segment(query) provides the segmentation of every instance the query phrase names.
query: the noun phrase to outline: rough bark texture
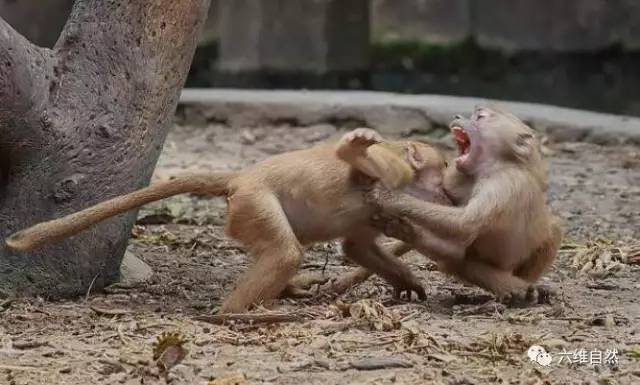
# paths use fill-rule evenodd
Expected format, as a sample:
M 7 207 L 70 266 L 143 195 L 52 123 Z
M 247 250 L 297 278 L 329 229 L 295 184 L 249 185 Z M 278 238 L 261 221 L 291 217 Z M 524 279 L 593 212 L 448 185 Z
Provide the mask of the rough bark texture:
M 152 1 L 98 0 L 77 0 L 58 42 L 52 50 L 33 46 L 0 18 L 0 236 L 4 237 L 15 231 L 40 221 L 51 219 L 148 184 L 174 112 L 207 10 L 208 0 L 156 0 Z M 117 280 L 120 264 L 135 217 L 135 212 L 113 219 L 58 244 L 30 253 L 15 253 L 0 245 L 0 291 L 27 294 L 40 294 L 54 297 L 84 293 L 91 284 L 98 289 Z

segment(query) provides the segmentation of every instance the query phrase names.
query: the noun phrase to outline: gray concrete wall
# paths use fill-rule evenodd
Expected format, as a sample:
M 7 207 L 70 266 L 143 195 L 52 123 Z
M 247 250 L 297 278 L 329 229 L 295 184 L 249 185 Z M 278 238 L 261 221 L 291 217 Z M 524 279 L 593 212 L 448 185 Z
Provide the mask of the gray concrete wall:
M 374 42 L 403 41 L 416 41 L 439 44 L 452 44 L 473 36 L 483 47 L 509 50 L 528 49 L 537 50 L 570 51 L 593 50 L 619 43 L 627 49 L 640 49 L 640 1 L 636 0 L 371 0 L 371 35 Z M 52 46 L 66 19 L 73 0 L 0 0 L 0 16 L 33 41 L 45 46 Z M 212 0 L 209 17 L 202 38 L 203 43 L 218 40 L 220 27 L 224 19 L 218 0 Z M 252 21 L 242 21 L 238 27 L 251 29 Z
M 592 50 L 619 44 L 632 49 L 640 48 L 640 2 L 636 0 L 422 0 L 372 0 L 373 37 L 375 41 L 410 40 L 431 43 L 454 43 L 470 37 L 474 37 L 481 47 L 508 50 L 571 51 Z

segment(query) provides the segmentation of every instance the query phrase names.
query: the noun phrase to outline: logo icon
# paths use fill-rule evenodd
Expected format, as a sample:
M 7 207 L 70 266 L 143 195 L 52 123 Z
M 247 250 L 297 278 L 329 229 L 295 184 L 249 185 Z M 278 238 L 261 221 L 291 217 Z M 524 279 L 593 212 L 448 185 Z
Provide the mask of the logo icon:
M 552 356 L 548 353 L 546 351 L 542 346 L 537 345 L 533 345 L 528 349 L 527 354 L 530 360 L 535 362 L 544 367 L 549 366 L 552 362 Z

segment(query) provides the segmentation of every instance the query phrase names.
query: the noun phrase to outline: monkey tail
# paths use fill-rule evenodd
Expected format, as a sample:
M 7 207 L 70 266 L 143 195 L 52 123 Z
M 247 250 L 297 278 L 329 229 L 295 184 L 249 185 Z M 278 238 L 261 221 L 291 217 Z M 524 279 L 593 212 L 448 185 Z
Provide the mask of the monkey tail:
M 193 193 L 219 196 L 227 194 L 227 184 L 238 174 L 235 172 L 213 172 L 209 173 L 189 174 L 182 175 L 170 180 L 152 185 L 108 200 L 58 219 L 40 223 L 11 235 L 5 240 L 6 244 L 14 250 L 25 251 L 33 250 L 51 242 L 57 241 L 76 234 L 85 229 L 103 220 L 141 206 L 145 204 L 183 193 Z

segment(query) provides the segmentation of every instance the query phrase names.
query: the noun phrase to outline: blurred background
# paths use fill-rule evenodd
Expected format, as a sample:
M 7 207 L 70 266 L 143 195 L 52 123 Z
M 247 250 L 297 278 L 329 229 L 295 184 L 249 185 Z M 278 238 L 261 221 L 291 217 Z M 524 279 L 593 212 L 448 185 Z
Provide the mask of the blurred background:
M 614 113 L 640 116 L 640 0 L 255 0 L 212 0 L 207 22 L 187 82 L 188 87 L 360 89 L 415 93 L 428 93 L 475 96 L 552 104 Z M 0 0 L 0 16 L 31 40 L 42 46 L 53 46 L 71 8 L 73 0 Z

